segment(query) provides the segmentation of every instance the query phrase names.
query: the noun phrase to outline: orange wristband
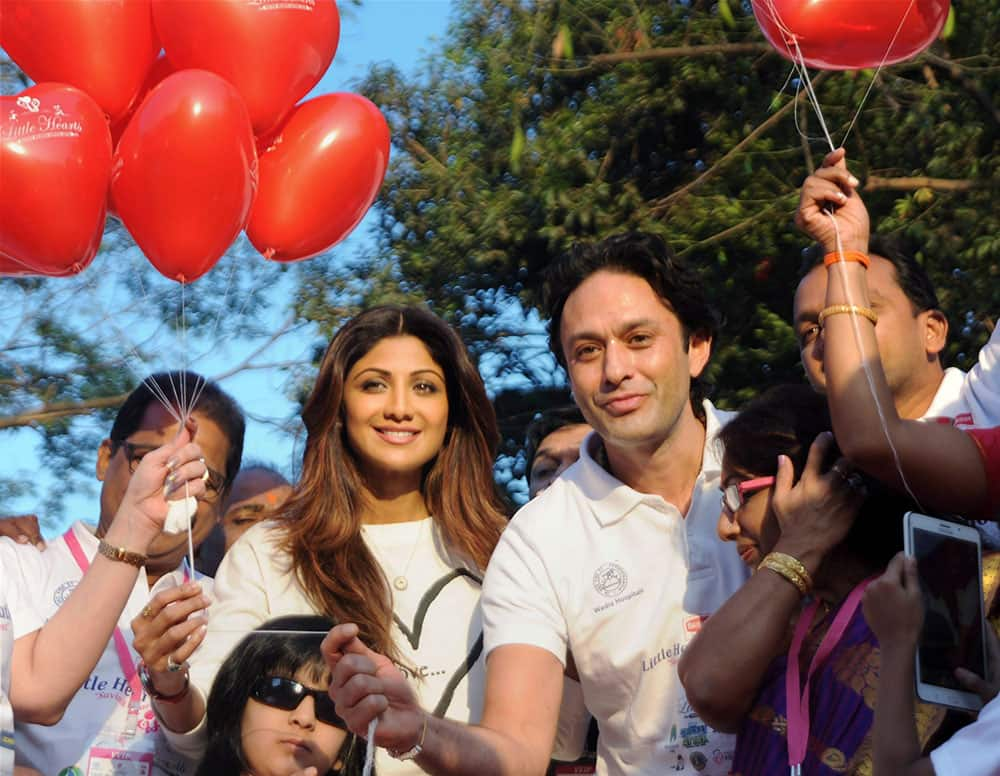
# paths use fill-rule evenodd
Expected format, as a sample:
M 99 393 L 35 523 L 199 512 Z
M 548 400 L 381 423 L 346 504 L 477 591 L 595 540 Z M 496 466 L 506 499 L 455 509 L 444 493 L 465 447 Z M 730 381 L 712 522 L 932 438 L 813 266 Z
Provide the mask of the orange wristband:
M 861 264 L 867 269 L 870 265 L 870 258 L 865 254 L 859 251 L 843 251 L 843 261 L 852 262 L 857 262 Z M 841 261 L 841 254 L 837 252 L 832 252 L 825 255 L 824 260 L 824 266 L 828 268 L 833 264 Z

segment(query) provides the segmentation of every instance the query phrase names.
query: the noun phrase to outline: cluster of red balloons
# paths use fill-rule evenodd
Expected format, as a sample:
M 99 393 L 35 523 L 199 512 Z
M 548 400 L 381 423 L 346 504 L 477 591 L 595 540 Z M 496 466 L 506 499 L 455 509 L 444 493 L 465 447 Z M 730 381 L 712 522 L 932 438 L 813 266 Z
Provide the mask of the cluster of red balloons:
M 340 241 L 358 224 L 374 200 L 384 178 L 389 156 L 389 132 L 384 117 L 370 101 L 351 93 L 329 94 L 295 105 L 321 79 L 336 53 L 340 25 L 335 0 L 60 0 L 3 0 L 0 11 L 0 45 L 37 85 L 11 97 L 0 97 L 0 275 L 71 275 L 87 267 L 99 248 L 107 210 L 117 214 L 151 263 L 168 278 L 189 283 L 209 271 L 244 228 L 256 249 L 268 259 L 291 261 L 312 257 Z
M 828 70 L 847 70 L 873 68 L 906 60 L 928 47 L 938 36 L 948 16 L 951 0 L 752 0 L 753 11 L 764 36 L 779 53 L 794 62 L 801 62 L 810 67 Z

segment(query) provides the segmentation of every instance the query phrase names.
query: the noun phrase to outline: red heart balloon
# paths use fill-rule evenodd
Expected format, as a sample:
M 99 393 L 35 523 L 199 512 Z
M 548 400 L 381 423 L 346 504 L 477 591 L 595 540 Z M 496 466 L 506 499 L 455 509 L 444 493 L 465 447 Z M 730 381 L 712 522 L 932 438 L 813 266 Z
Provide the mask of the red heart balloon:
M 4 274 L 70 275 L 80 271 L 90 263 L 99 247 L 103 233 L 111 157 L 111 142 L 106 119 L 100 107 L 85 93 L 68 85 L 44 83 L 32 87 L 15 96 L 0 97 L 0 252 L 8 261 L 0 271 Z M 17 273 L 7 272 L 9 265 L 21 268 Z
M 793 61 L 799 61 L 799 50 L 806 66 L 828 70 L 843 70 L 872 68 L 905 60 L 915 55 L 930 45 L 938 35 L 948 15 L 950 0 L 752 0 L 753 11 L 764 36 L 779 53 Z
M 246 102 L 256 135 L 272 131 L 297 101 L 309 92 L 328 68 L 336 51 L 340 29 L 339 15 L 334 0 L 213 0 L 209 2 L 193 2 L 189 0 L 152 0 L 155 24 L 167 56 L 176 69 L 199 68 L 215 72 L 233 84 Z
M 203 275 L 216 263 L 246 223 L 254 193 L 256 161 L 253 135 L 246 109 L 236 90 L 216 74 L 198 70 L 185 70 L 167 77 L 146 96 L 123 133 L 113 157 L 111 184 L 113 200 L 122 221 L 150 262 L 167 278 L 187 283 Z
M 153 30 L 150 0 L 3 0 L 0 4 L 0 44 L 24 72 L 36 82 L 57 81 L 75 86 L 90 95 L 112 119 L 122 116 L 132 104 L 160 47 Z
M 385 119 L 374 104 L 357 94 L 339 93 L 317 97 L 296 107 L 260 159 L 258 191 L 247 230 L 249 240 L 266 258 L 282 261 L 304 259 L 325 251 L 344 238 L 362 219 L 377 195 L 388 165 L 390 136 Z

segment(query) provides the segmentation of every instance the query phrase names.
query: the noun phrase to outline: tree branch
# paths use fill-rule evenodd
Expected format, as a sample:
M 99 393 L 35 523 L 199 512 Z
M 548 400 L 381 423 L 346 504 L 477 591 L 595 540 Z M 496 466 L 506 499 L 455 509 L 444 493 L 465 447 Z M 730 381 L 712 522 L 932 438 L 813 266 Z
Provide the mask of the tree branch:
M 624 62 L 648 61 L 719 54 L 758 54 L 773 51 L 770 45 L 765 42 L 748 42 L 744 43 L 725 43 L 654 48 L 637 51 L 629 51 L 595 55 L 589 59 L 590 64 L 597 66 L 604 66 L 618 64 Z
M 447 167 L 424 147 L 421 143 L 412 138 L 406 138 L 405 144 L 408 151 L 425 161 L 430 162 L 442 172 L 447 172 Z
M 97 397 L 92 399 L 55 402 L 46 402 L 34 409 L 16 415 L 0 417 L 0 430 L 48 423 L 63 418 L 86 414 L 97 409 L 117 408 L 127 398 L 128 393 L 107 397 Z M 235 366 L 208 379 L 214 382 L 219 382 L 240 372 L 259 369 L 283 368 L 304 363 L 303 361 L 286 361 L 264 364 L 254 364 L 253 360 L 259 356 L 291 329 L 295 319 L 293 314 L 261 345 Z
M 791 110 L 795 109 L 805 93 L 802 89 L 791 102 L 783 106 L 770 117 L 762 123 L 697 178 L 665 197 L 653 202 L 649 213 L 654 216 L 661 216 L 676 201 L 716 176 L 725 165 L 762 135 L 781 121 Z M 829 75 L 829 71 L 824 71 L 811 81 L 814 87 L 823 82 Z
M 995 125 L 1000 125 L 1000 109 L 996 105 L 991 95 L 984 90 L 976 81 L 963 72 L 962 66 L 949 59 L 937 55 L 929 51 L 925 51 L 922 55 L 923 59 L 945 70 L 949 76 L 962 86 L 981 104 L 984 109 L 992 118 Z
M 862 187 L 864 191 L 884 190 L 905 191 L 914 191 L 921 188 L 930 188 L 938 191 L 951 192 L 985 188 L 989 185 L 987 181 L 966 179 L 945 179 L 922 176 L 888 178 L 876 176 L 869 176 Z
M 0 417 L 0 429 L 14 428 L 50 422 L 62 418 L 85 414 L 96 409 L 105 409 L 120 406 L 127 397 L 128 393 L 115 396 L 94 398 L 94 399 L 47 403 L 34 410 L 11 416 Z

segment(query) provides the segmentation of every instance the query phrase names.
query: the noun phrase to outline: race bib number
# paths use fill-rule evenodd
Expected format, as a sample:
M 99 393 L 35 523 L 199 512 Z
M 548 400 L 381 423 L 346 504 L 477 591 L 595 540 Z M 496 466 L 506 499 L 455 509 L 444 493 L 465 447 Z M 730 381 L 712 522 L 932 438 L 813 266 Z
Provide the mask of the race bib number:
M 89 758 L 87 776 L 151 776 L 154 759 L 153 753 L 147 752 L 137 752 L 108 748 L 91 748 Z

